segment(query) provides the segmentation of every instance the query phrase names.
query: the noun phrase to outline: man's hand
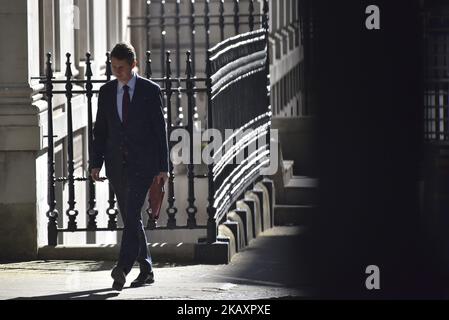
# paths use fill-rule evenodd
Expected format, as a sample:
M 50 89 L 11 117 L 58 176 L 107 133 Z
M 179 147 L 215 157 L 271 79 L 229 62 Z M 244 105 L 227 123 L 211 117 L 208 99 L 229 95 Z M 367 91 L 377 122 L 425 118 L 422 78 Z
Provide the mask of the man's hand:
M 100 171 L 102 169 L 98 168 L 93 168 L 91 171 L 91 176 L 94 181 L 98 181 L 103 182 L 103 179 L 100 179 L 100 175 L 99 177 Z
M 162 179 L 163 181 L 164 186 L 165 184 L 168 179 L 168 172 L 160 172 L 158 176 L 156 176 L 156 181 L 159 185 L 161 182 Z

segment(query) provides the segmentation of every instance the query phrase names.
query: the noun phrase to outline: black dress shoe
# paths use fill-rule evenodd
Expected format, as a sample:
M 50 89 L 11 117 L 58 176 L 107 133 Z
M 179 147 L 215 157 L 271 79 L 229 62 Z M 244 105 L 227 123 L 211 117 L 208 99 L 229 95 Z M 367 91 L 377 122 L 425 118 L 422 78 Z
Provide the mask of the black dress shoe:
M 140 287 L 146 284 L 150 284 L 154 282 L 154 274 L 152 271 L 148 273 L 149 272 L 143 272 L 141 271 L 136 279 L 132 282 L 130 286 L 134 288 L 136 287 Z
M 112 287 L 114 290 L 121 291 L 126 281 L 126 276 L 123 270 L 123 269 L 120 268 L 116 266 L 117 267 L 114 267 L 111 273 L 111 277 L 112 277 L 114 281 Z

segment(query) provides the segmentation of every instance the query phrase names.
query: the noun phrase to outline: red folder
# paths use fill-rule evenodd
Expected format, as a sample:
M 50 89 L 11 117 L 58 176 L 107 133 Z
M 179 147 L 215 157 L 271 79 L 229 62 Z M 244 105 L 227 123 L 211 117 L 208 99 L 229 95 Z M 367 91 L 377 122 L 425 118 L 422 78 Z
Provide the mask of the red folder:
M 155 178 L 149 190 L 149 194 L 148 199 L 151 211 L 150 210 L 149 215 L 152 220 L 156 220 L 158 219 L 160 215 L 160 211 L 164 197 L 165 194 L 164 183 L 163 179 L 160 179 L 160 183 L 157 183 L 158 179 Z

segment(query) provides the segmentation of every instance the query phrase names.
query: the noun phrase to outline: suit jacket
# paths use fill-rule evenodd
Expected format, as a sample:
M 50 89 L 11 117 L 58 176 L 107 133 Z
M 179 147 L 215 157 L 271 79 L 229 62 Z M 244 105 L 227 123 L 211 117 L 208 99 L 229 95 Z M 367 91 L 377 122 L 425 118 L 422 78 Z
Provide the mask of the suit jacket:
M 106 175 L 112 181 L 119 177 L 124 158 L 124 153 L 127 153 L 126 160 L 129 176 L 139 178 L 152 178 L 160 172 L 168 172 L 168 147 L 166 125 L 162 109 L 162 97 L 160 87 L 150 80 L 137 76 L 133 97 L 128 109 L 127 127 L 123 126 L 117 111 L 117 91 L 118 81 L 114 80 L 107 83 L 100 88 L 98 102 L 98 109 L 93 134 L 93 147 L 90 168 L 101 168 L 105 161 Z

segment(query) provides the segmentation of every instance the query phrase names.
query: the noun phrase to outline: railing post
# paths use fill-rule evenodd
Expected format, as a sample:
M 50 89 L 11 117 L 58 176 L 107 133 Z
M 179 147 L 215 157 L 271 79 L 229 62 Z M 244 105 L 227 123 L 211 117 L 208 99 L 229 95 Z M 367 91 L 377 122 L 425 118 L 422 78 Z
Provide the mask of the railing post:
M 165 60 L 166 40 L 166 31 L 165 26 L 166 28 L 165 21 L 165 6 L 166 2 L 165 0 L 161 0 L 160 9 L 160 18 L 161 38 L 161 50 L 160 54 L 161 64 L 161 75 L 163 76 L 165 73 L 165 65 L 164 67 Z
M 224 11 L 225 13 L 224 4 L 224 0 L 220 0 L 219 13 L 219 18 L 220 36 L 220 41 L 224 41 L 225 36 L 224 35 L 225 24 Z
M 270 47 L 269 36 L 269 4 L 268 0 L 264 0 L 263 7 L 263 26 L 265 30 L 266 52 L 266 57 L 265 70 L 267 79 L 266 90 L 266 104 L 268 111 L 270 114 L 270 121 L 273 114 L 271 103 L 271 89 L 270 66 L 270 55 L 269 57 L 270 50 L 269 45 Z M 271 124 L 267 129 L 266 140 L 268 144 L 268 148 L 270 152 L 269 157 L 271 160 Z
M 91 53 L 86 53 L 86 91 L 88 110 L 88 143 L 89 163 L 92 159 L 93 137 L 93 123 L 92 106 L 93 86 L 92 81 L 91 57 Z M 88 222 L 87 229 L 92 231 L 97 229 L 96 216 L 98 215 L 98 211 L 96 209 L 96 196 L 95 183 L 89 173 L 88 187 L 89 189 L 89 207 L 87 211 L 88 218 Z
M 249 3 L 249 27 L 250 31 L 254 31 L 254 0 L 250 0 Z
M 212 163 L 208 165 L 208 204 L 207 211 L 208 215 L 207 228 L 207 243 L 213 243 L 217 241 L 217 237 L 218 229 L 215 217 L 216 212 L 216 208 L 214 206 L 215 197 L 214 196 L 215 191 L 214 182 L 214 172 L 213 174 L 214 164 L 212 160 Z M 206 58 L 206 81 L 208 102 L 207 103 L 207 120 L 208 118 L 207 127 L 209 130 L 213 128 L 212 105 L 212 84 L 211 55 L 211 51 L 207 49 Z M 213 137 L 210 137 L 209 145 L 213 143 Z
M 178 79 L 181 78 L 181 61 L 180 38 L 180 0 L 177 0 L 175 9 L 176 13 L 175 25 L 176 31 L 176 76 Z M 175 124 L 182 126 L 182 122 L 183 114 L 182 116 L 183 109 L 181 103 L 182 98 L 182 94 L 179 90 L 176 96 L 176 120 Z M 180 87 L 181 83 L 178 81 L 176 86 Z
M 196 25 L 195 26 L 196 21 L 195 4 L 195 0 L 191 0 L 190 5 L 190 9 L 191 17 L 190 21 L 191 35 L 191 39 L 190 62 L 191 78 L 194 78 L 196 74 L 196 50 L 195 43 L 196 29 L 195 31 Z M 197 98 L 196 94 L 197 93 L 192 90 L 192 94 L 193 94 L 192 98 L 193 110 L 193 117 L 196 121 L 198 117 L 196 102 L 196 98 Z
M 440 140 L 440 135 L 441 131 L 440 126 L 441 119 L 440 114 L 440 93 L 439 86 L 437 81 L 434 81 L 434 86 L 433 88 L 435 93 L 434 96 L 434 121 L 435 127 L 435 140 L 438 141 Z M 439 75 L 435 74 L 435 78 Z
M 145 6 L 145 32 L 146 50 L 150 50 L 151 29 L 150 27 L 151 19 L 151 8 L 150 10 L 151 1 L 149 0 L 147 0 Z
M 70 58 L 72 54 L 68 53 L 66 55 L 67 60 L 66 63 L 66 83 L 67 113 L 67 133 L 68 171 L 69 196 L 68 201 L 69 206 L 65 213 L 69 219 L 68 226 L 68 230 L 75 231 L 77 227 L 76 219 L 78 215 L 78 210 L 75 209 L 75 203 L 76 205 L 75 197 L 74 174 L 74 166 L 73 143 L 73 129 L 72 108 L 72 104 L 71 100 L 73 95 L 72 94 L 73 84 L 72 86 L 71 79 L 72 75 Z
M 210 47 L 210 0 L 205 0 L 204 17 L 206 42 L 206 49 L 207 51 Z
M 107 215 L 109 216 L 108 225 L 108 229 L 113 230 L 117 229 L 117 221 L 118 211 L 115 207 L 115 195 L 111 184 L 109 181 L 108 196 L 108 200 L 109 206 L 107 209 Z
M 52 104 L 53 90 L 52 77 L 53 79 L 52 60 L 51 52 L 47 54 L 46 71 L 46 82 L 45 84 L 48 109 L 48 126 L 47 130 L 48 148 L 47 167 L 48 165 L 48 190 L 47 201 L 49 208 L 46 214 L 47 218 L 49 219 L 47 227 L 48 235 L 48 246 L 57 246 L 57 236 L 58 232 L 57 225 L 58 211 L 56 210 L 55 189 L 55 182 L 54 143 L 53 120 L 53 108 Z
M 191 16 L 190 20 L 191 38 L 191 47 L 190 51 L 191 55 L 191 62 L 192 78 L 196 73 L 196 63 L 195 54 L 196 50 L 195 45 L 195 36 L 196 32 L 195 27 L 195 0 L 191 0 L 190 7 L 190 12 Z
M 187 224 L 190 229 L 196 227 L 196 220 L 195 216 L 197 212 L 197 209 L 194 204 L 195 200 L 194 187 L 194 166 L 193 161 L 194 139 L 193 135 L 194 121 L 194 80 L 191 78 L 193 77 L 192 66 L 191 54 L 188 50 L 186 64 L 187 68 L 186 72 L 187 78 L 186 84 L 187 88 L 188 106 L 188 130 L 190 143 L 189 148 L 189 162 L 187 166 L 188 170 L 188 206 L 187 211 L 188 217 Z
M 234 22 L 235 34 L 238 35 L 239 33 L 240 24 L 239 15 L 239 10 L 240 12 L 239 5 L 239 0 L 234 0 Z
M 167 114 L 167 121 L 169 130 L 171 129 L 172 119 L 171 98 L 173 92 L 172 91 L 172 83 L 171 78 L 172 74 L 171 67 L 171 61 L 170 56 L 171 52 L 167 50 L 166 55 L 165 64 L 166 66 L 165 71 L 165 90 L 166 98 L 167 104 L 166 102 Z
M 263 23 L 262 26 L 268 33 L 269 31 L 269 4 L 268 0 L 263 0 L 263 15 L 262 19 Z
M 270 94 L 271 89 L 270 78 L 270 47 L 269 36 L 270 32 L 269 27 L 269 4 L 268 0 L 264 0 L 263 5 L 263 29 L 265 30 L 266 44 L 266 71 L 268 79 L 267 87 L 268 91 L 268 105 L 269 105 L 271 111 L 271 108 L 270 103 L 271 105 Z
M 109 193 L 108 200 L 109 206 L 106 211 L 106 212 L 109 217 L 108 224 L 108 228 L 109 230 L 113 230 L 117 229 L 117 221 L 118 211 L 115 207 L 115 197 L 112 186 L 110 182 L 108 182 Z M 107 59 L 106 60 L 106 76 L 107 82 L 111 80 L 112 73 L 111 62 L 110 52 L 107 52 L 106 55 Z
M 443 114 L 444 124 L 443 122 L 444 136 L 443 138 L 446 142 L 449 138 L 449 86 L 447 82 L 446 82 L 442 84 L 445 93 L 443 97 Z
M 177 209 L 174 205 L 175 201 L 174 190 L 174 167 L 170 158 L 169 161 L 169 168 L 168 191 L 168 204 L 167 213 L 168 217 L 167 226 L 169 228 L 176 228 L 176 217 Z M 166 90 L 167 112 L 167 133 L 169 137 L 171 135 L 172 127 L 172 118 L 171 97 L 173 93 L 172 86 L 172 82 L 171 78 L 172 74 L 171 66 L 170 51 L 166 51 L 166 65 L 165 86 Z M 172 145 L 169 141 L 169 152 L 171 151 Z
M 146 63 L 145 74 L 147 79 L 150 79 L 152 76 L 152 71 L 151 62 L 152 64 L 151 55 L 151 51 L 146 51 Z

